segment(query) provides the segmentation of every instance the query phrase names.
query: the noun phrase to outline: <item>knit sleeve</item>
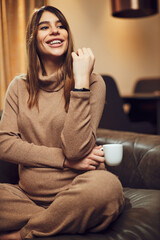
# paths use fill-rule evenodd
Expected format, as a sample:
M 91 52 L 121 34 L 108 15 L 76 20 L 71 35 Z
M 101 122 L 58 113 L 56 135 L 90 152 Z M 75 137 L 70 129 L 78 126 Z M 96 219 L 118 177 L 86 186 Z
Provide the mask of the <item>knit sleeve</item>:
M 78 160 L 84 158 L 88 154 L 89 154 L 95 145 L 96 141 L 96 130 L 99 124 L 102 114 L 104 106 L 106 93 L 106 89 L 105 84 L 101 76 L 96 74 L 92 74 L 92 76 L 90 88 L 90 92 L 86 91 L 77 92 L 73 91 L 71 93 L 70 102 L 68 112 L 65 121 L 63 130 L 61 135 L 62 143 L 62 148 L 67 159 L 72 160 Z
M 6 94 L 4 110 L 0 124 L 0 160 L 6 161 L 27 166 L 34 167 L 44 167 L 63 168 L 64 159 L 64 155 L 61 148 L 56 148 L 43 146 L 39 146 L 32 143 L 28 143 L 27 141 L 22 140 L 21 135 L 18 129 L 18 125 L 17 121 L 18 117 L 18 101 L 17 86 L 17 82 L 15 78 L 9 86 Z M 56 156 L 56 159 L 53 157 Z

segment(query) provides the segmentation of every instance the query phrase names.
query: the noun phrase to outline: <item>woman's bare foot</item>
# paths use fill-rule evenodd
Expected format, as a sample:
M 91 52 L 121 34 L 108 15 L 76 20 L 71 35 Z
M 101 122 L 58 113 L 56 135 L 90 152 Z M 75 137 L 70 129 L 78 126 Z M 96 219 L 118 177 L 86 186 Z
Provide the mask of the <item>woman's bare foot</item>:
M 17 232 L 12 232 L 5 234 L 7 233 L 3 234 L 0 234 L 0 240 L 22 240 L 20 233 L 20 231 L 15 231 Z

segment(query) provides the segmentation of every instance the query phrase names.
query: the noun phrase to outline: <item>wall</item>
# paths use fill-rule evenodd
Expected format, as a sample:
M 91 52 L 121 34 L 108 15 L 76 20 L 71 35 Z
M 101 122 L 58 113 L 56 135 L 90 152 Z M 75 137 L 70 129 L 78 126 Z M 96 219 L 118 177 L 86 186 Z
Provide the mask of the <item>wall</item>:
M 132 19 L 122 19 L 111 17 L 111 4 L 110 0 L 47 0 L 48 3 L 60 9 L 64 14 L 68 20 L 72 30 L 76 48 L 83 47 L 83 46 L 92 48 L 96 58 L 95 71 L 104 74 L 109 74 L 114 77 L 118 85 L 121 94 L 128 94 L 132 92 L 136 80 L 142 77 L 160 77 L 160 13 L 146 18 Z M 160 0 L 159 1 L 159 9 L 160 7 Z

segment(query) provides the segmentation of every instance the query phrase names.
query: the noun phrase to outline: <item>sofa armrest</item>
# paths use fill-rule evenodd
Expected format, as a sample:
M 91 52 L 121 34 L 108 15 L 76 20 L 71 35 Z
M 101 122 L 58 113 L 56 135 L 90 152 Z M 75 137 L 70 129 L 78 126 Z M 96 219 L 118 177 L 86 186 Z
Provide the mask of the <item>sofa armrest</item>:
M 97 129 L 97 144 L 101 145 L 109 143 L 122 143 L 124 150 L 123 159 L 120 165 L 112 167 L 108 166 L 107 165 L 107 169 L 118 176 L 121 182 L 124 187 L 145 188 L 156 189 L 160 189 L 160 136 L 156 135 L 151 135 L 128 132 L 116 131 L 104 129 Z

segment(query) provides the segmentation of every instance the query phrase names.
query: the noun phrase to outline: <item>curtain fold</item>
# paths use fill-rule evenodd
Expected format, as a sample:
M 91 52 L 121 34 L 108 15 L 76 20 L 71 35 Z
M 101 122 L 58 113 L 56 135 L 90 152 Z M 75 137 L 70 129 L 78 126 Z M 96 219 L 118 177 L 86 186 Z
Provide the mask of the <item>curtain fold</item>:
M 38 8 L 44 5 L 47 5 L 47 0 L 0 0 L 0 110 L 3 110 L 4 100 L 5 94 L 8 86 L 11 81 L 15 76 L 26 72 L 26 57 L 25 40 L 26 26 L 31 13 L 33 12 L 34 8 Z

